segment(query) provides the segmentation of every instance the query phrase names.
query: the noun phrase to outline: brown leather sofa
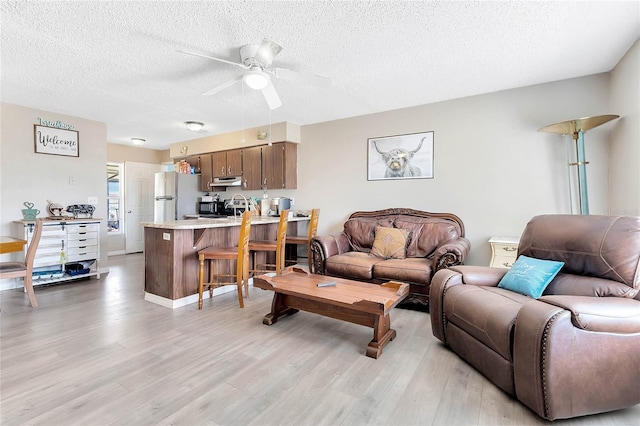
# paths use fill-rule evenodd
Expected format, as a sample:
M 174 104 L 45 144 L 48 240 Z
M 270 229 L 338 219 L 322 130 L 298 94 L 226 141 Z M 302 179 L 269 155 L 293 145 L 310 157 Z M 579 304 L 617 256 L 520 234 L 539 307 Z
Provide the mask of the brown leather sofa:
M 312 270 L 317 274 L 332 276 L 379 284 L 392 280 L 402 281 L 410 284 L 410 294 L 403 304 L 412 306 L 422 310 L 428 309 L 428 299 L 430 282 L 436 271 L 450 266 L 462 264 L 470 248 L 469 242 L 464 236 L 464 225 L 460 218 L 450 213 L 432 213 L 404 208 L 391 208 L 377 211 L 361 211 L 351 214 L 340 234 L 314 237 L 311 244 Z M 372 254 L 377 227 L 404 229 L 408 231 L 405 258 L 382 258 Z
M 640 217 L 558 215 L 535 216 L 528 224 L 520 240 L 518 255 L 564 262 L 564 266 L 537 300 L 496 286 L 508 270 L 476 266 L 458 266 L 438 272 L 432 280 L 430 298 L 432 333 L 504 391 L 515 396 L 538 415 L 549 420 L 574 417 L 625 408 L 640 403 L 640 225 Z

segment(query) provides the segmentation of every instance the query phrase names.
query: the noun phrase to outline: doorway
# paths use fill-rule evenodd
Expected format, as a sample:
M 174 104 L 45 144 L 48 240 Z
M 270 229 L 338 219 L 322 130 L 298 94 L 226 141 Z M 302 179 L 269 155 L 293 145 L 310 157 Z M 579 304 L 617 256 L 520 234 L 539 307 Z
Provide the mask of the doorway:
M 157 164 L 130 162 L 124 162 L 124 212 L 125 248 L 125 254 L 140 252 L 144 251 L 144 230 L 140 223 L 143 222 L 153 222 L 154 218 L 154 185 L 155 173 L 161 171 L 161 166 Z

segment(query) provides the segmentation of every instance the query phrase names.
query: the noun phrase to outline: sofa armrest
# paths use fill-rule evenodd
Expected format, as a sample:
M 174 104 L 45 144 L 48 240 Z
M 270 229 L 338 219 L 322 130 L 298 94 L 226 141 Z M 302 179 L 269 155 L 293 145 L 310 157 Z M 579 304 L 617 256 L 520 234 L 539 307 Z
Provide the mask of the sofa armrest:
M 579 297 L 570 296 L 563 302 L 556 299 L 564 296 L 554 296 L 551 300 L 539 299 L 526 303 L 520 310 L 516 319 L 513 348 L 513 356 L 515 391 L 518 399 L 542 417 L 550 420 L 580 416 L 624 408 L 640 403 L 640 371 L 636 357 L 640 350 L 640 333 L 626 332 L 602 332 L 576 327 L 573 321 L 574 313 L 569 309 L 595 311 L 596 307 Z M 612 302 L 639 303 L 630 299 L 592 298 L 594 303 L 606 304 Z M 555 304 L 566 304 L 569 310 Z
M 325 262 L 327 258 L 339 254 L 345 253 L 352 250 L 348 239 L 347 234 L 341 233 L 339 234 L 320 236 L 314 236 L 311 242 L 311 248 L 312 266 L 313 270 L 312 273 L 323 275 L 325 274 Z
M 432 265 L 432 269 L 434 272 L 456 265 L 462 265 L 470 250 L 470 244 L 469 240 L 463 237 L 461 237 L 455 240 L 447 242 L 435 248 Z

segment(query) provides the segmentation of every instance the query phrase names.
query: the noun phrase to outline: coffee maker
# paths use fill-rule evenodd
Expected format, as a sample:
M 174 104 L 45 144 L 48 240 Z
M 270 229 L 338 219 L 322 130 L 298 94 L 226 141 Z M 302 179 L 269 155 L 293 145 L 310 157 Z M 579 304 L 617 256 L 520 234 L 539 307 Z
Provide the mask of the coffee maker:
M 286 197 L 276 197 L 271 199 L 270 207 L 269 212 L 269 216 L 279 216 L 283 210 L 287 210 L 290 209 L 291 199 Z

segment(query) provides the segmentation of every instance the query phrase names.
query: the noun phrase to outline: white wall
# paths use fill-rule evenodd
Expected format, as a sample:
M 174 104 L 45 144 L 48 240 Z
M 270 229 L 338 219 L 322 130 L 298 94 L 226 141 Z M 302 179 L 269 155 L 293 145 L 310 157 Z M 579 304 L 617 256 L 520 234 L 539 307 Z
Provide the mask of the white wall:
M 621 116 L 613 130 L 611 139 L 610 174 L 610 210 L 612 215 L 625 215 L 640 216 L 640 102 L 639 98 L 640 90 L 640 40 L 638 40 L 621 60 L 611 73 L 611 113 Z
M 107 130 L 105 124 L 98 122 L 60 114 L 1 103 L 0 108 L 1 129 L 0 134 L 0 235 L 12 235 L 16 233 L 16 224 L 12 222 L 23 218 L 21 211 L 25 202 L 31 202 L 41 211 L 40 218 L 48 215 L 46 209 L 48 200 L 67 206 L 73 204 L 86 204 L 89 196 L 97 196 L 99 200 L 94 217 L 106 218 L 106 177 L 107 147 L 106 140 Z M 70 124 L 79 132 L 79 157 L 69 157 L 54 155 L 38 154 L 34 153 L 34 124 L 39 124 L 38 118 Z M 105 219 L 101 224 L 101 269 L 107 268 L 107 227 Z M 75 177 L 75 184 L 70 184 L 69 176 Z M 13 255 L 3 255 L 3 260 L 7 257 Z
M 301 143 L 298 153 L 298 189 L 295 193 L 297 208 L 321 207 L 319 234 L 340 232 L 348 214 L 358 210 L 372 210 L 393 207 L 406 207 L 435 212 L 451 212 L 461 216 L 473 249 L 466 264 L 489 264 L 490 250 L 487 240 L 493 235 L 518 237 L 529 219 L 534 215 L 548 213 L 570 213 L 568 192 L 565 137 L 536 131 L 546 125 L 586 116 L 609 113 L 609 74 L 591 76 L 534 86 L 301 127 Z M 434 179 L 367 181 L 367 138 L 419 132 L 435 131 Z M 591 214 L 607 214 L 608 131 L 589 133 L 587 143 L 588 177 Z

